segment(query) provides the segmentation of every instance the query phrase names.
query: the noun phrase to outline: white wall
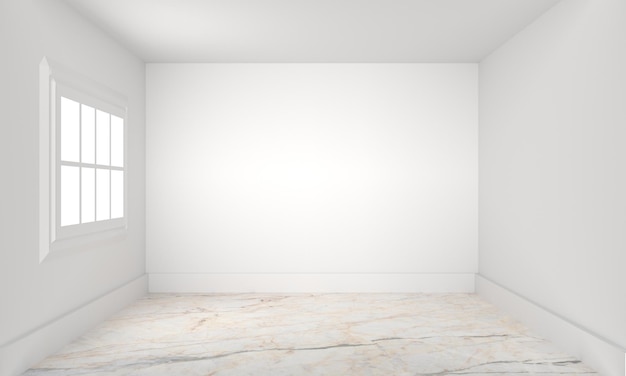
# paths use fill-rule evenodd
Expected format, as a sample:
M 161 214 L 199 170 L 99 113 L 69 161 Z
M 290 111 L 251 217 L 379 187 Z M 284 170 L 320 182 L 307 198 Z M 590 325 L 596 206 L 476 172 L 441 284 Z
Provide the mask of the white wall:
M 626 348 L 626 5 L 623 0 L 570 0 L 561 2 L 532 25 L 480 63 L 480 274 L 607 340 Z
M 208 273 L 475 273 L 477 267 L 477 64 L 442 65 L 414 64 L 147 64 L 147 250 L 151 287 L 161 273 Z M 221 289 L 217 286 L 203 286 L 207 289 Z
M 1 219 L 0 236 L 0 348 L 22 338 L 27 334 L 145 273 L 145 208 L 143 195 L 145 188 L 144 172 L 145 168 L 145 67 L 143 63 L 120 47 L 102 32 L 85 21 L 60 1 L 34 0 L 2 0 L 0 4 L 0 76 L 1 88 L 0 113 L 2 117 L 0 125 L 0 181 Z M 126 238 L 50 256 L 40 264 L 38 245 L 38 190 L 39 64 L 44 55 L 127 96 L 129 101 L 128 125 L 129 129 L 129 231 Z M 56 338 L 49 338 L 53 344 Z

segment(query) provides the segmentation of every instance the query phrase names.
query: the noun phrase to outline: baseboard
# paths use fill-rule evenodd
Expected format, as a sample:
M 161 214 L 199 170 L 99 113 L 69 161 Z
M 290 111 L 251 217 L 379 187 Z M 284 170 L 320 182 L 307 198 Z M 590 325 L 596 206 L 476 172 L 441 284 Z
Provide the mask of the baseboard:
M 39 327 L 19 338 L 0 347 L 0 375 L 5 376 L 19 375 L 48 356 L 58 351 L 64 346 L 77 338 L 121 309 L 147 294 L 148 280 L 146 274 L 118 288 Z
M 149 291 L 160 293 L 244 293 L 251 292 L 274 293 L 339 293 L 358 292 L 362 293 L 373 292 L 399 292 L 406 293 L 421 292 L 428 293 L 459 292 L 470 293 L 474 292 L 474 273 L 149 273 Z
M 476 275 L 476 293 L 508 314 L 526 325 L 532 330 L 553 343 L 565 352 L 578 358 L 604 376 L 626 376 L 626 351 L 622 348 L 585 328 L 578 325 L 500 285 L 480 275 Z

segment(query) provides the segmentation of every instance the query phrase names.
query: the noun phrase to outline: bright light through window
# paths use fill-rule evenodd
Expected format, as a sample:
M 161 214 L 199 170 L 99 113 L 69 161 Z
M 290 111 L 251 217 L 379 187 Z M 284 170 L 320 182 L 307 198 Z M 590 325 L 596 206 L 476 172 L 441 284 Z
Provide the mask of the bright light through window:
M 72 166 L 61 166 L 61 205 L 62 209 L 61 214 L 61 226 L 75 225 L 80 223 L 79 208 L 80 203 L 79 196 L 80 189 L 79 180 L 79 168 Z
M 65 97 L 61 97 L 60 108 L 60 185 L 60 223 L 62 227 L 121 218 L 124 218 L 124 119 L 109 112 L 86 105 Z
M 124 215 L 124 175 L 123 171 L 115 170 L 111 170 L 111 219 L 122 218 Z
M 95 220 L 95 169 L 88 167 L 81 167 L 81 219 L 82 223 L 87 223 L 96 221 Z
M 96 163 L 100 165 L 110 165 L 110 114 L 103 111 L 97 110 L 96 113 Z
M 95 108 L 81 104 L 81 162 L 86 163 L 95 163 Z
M 79 104 L 76 102 L 66 98 L 62 98 L 61 103 L 61 161 L 79 162 L 79 149 L 80 145 L 79 138 Z
M 124 132 L 123 119 L 113 115 L 111 115 L 111 138 L 110 136 L 111 144 L 111 165 L 118 167 L 124 167 Z

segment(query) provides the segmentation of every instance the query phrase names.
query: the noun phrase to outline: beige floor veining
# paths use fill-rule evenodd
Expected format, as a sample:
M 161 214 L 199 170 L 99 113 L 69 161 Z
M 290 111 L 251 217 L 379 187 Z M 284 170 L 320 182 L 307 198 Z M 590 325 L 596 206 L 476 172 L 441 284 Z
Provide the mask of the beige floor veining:
M 508 374 L 577 375 L 596 374 L 593 370 L 557 349 L 473 294 L 250 294 L 188 295 L 156 294 L 143 298 L 25 373 L 29 376 L 40 375 L 151 375 L 156 376 L 205 375 L 504 375 Z

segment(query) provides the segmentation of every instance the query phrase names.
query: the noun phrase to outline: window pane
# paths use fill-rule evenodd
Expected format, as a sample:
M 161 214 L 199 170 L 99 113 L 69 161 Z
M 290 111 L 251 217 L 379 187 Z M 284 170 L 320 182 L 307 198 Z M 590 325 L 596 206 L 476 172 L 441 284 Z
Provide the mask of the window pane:
M 106 169 L 96 169 L 96 219 L 97 221 L 110 219 L 110 171 Z
M 85 105 L 81 105 L 81 157 L 83 163 L 95 163 L 95 112 L 94 108 Z
M 109 142 L 110 132 L 110 116 L 108 113 L 98 110 L 96 112 L 96 119 L 97 123 L 96 128 L 96 163 L 102 165 L 110 165 L 110 146 Z
M 81 175 L 81 200 L 82 198 L 81 207 L 81 219 L 82 223 L 94 222 L 95 218 L 95 168 L 82 168 Z
M 113 115 L 111 115 L 111 166 L 123 167 L 124 163 L 124 121 L 123 119 Z
M 80 188 L 79 183 L 79 168 L 72 166 L 61 166 L 61 226 L 75 225 L 79 223 L 79 212 L 80 200 L 79 192 Z
M 124 216 L 124 171 L 111 170 L 111 219 L 120 218 Z
M 60 132 L 61 148 L 61 160 L 66 161 L 79 162 L 79 103 L 61 96 L 61 112 L 60 116 L 61 122 Z

